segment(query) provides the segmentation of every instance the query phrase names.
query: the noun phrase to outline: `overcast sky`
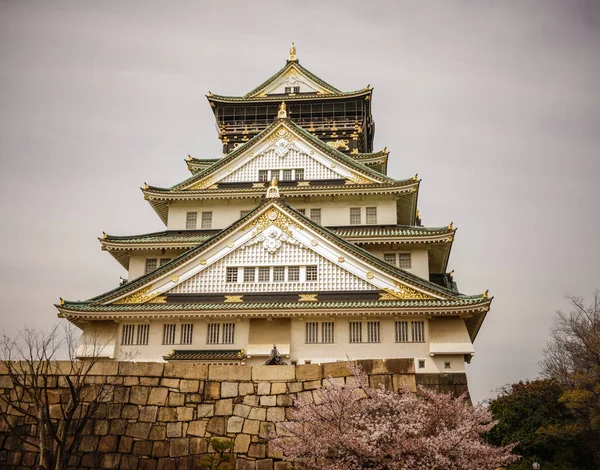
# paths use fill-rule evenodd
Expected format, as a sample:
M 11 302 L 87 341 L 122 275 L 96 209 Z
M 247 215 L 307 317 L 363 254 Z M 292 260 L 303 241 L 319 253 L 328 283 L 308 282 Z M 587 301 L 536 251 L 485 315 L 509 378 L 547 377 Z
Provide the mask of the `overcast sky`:
M 354 90 L 371 84 L 374 88 L 375 147 L 391 149 L 389 175 L 402 180 L 417 173 L 423 179 L 418 203 L 425 225 L 446 225 L 453 220 L 458 229 L 450 263 L 461 291 L 471 295 L 489 289 L 495 300 L 475 344 L 476 354 L 467 372 L 474 401 L 489 397 L 505 383 L 534 377 L 555 310 L 567 308 L 565 293 L 589 297 L 600 285 L 600 181 L 600 4 L 597 0 L 352 2 L 226 1 L 211 2 L 89 1 L 58 2 L 2 1 L 0 7 L 0 240 L 3 252 L 0 274 L 1 324 L 11 334 L 24 324 L 44 326 L 55 322 L 57 298 L 85 299 L 115 287 L 124 270 L 109 254 L 101 251 L 97 238 L 103 231 L 120 235 L 162 230 L 164 226 L 138 190 L 144 183 L 167 187 L 187 177 L 186 155 L 213 159 L 221 154 L 212 113 L 204 96 L 208 92 L 241 96 L 285 65 L 290 42 L 295 40 L 300 63 L 339 89 Z

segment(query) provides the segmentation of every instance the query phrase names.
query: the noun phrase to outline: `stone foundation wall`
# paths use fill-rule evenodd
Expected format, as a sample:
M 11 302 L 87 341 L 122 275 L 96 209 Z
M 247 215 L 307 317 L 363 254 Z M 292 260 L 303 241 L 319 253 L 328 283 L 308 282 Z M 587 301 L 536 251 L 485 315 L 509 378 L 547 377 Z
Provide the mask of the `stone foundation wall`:
M 84 430 L 79 452 L 71 458 L 72 469 L 196 469 L 201 456 L 211 451 L 205 438 L 223 436 L 232 439 L 236 456 L 235 468 L 245 470 L 280 470 L 292 468 L 269 444 L 267 437 L 287 417 L 294 398 L 300 396 L 310 399 L 327 377 L 341 384 L 350 373 L 345 362 L 290 366 L 227 366 L 185 363 L 120 363 L 107 361 L 96 364 L 89 382 L 108 385 L 110 392 Z M 414 374 L 414 360 L 406 359 L 358 361 L 367 373 L 372 387 L 384 386 L 395 391 L 404 384 L 414 391 L 421 385 L 457 395 L 468 390 L 465 373 L 443 374 Z M 34 448 L 25 449 L 15 437 L 11 436 L 5 423 L 0 419 L 0 468 L 33 468 L 38 456 Z M 24 417 L 10 417 L 24 434 L 34 433 L 33 425 L 27 423 Z M 14 392 L 9 377 L 0 374 L 0 394 L 9 395 Z M 58 390 L 66 385 L 60 380 L 53 380 Z M 53 404 L 50 412 L 59 413 L 59 405 Z M 50 394 L 57 399 L 59 394 Z

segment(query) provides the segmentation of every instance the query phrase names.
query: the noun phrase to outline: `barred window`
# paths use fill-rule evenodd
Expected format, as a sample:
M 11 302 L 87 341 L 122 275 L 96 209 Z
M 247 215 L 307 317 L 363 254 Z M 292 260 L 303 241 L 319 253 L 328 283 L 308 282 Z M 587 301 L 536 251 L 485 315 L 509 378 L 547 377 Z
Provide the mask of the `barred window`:
M 264 267 L 262 266 L 258 268 L 258 281 L 261 282 L 269 282 L 270 280 L 270 267 Z
M 124 326 L 123 324 L 122 341 L 122 345 L 130 345 L 134 344 L 134 339 L 135 325 L 129 324 L 125 324 Z
M 294 86 L 293 88 L 293 92 L 295 93 L 299 93 L 300 91 L 300 86 Z
M 145 274 L 147 274 L 155 270 L 158 266 L 158 260 L 155 258 L 147 258 L 145 262 Z
M 321 209 L 319 208 L 311 208 L 310 210 L 310 214 L 309 218 L 314 222 L 320 224 L 321 224 Z
M 385 262 L 390 264 L 396 266 L 396 253 L 384 253 L 384 260 Z
M 202 212 L 201 221 L 201 228 L 204 229 L 208 229 L 212 228 L 212 218 L 213 214 L 211 210 L 206 212 Z
M 361 343 L 362 341 L 362 322 L 350 322 L 349 325 L 350 330 L 349 331 L 350 336 L 349 341 L 351 343 Z
M 269 170 L 259 170 L 258 175 L 258 180 L 264 182 L 269 181 Z
M 211 323 L 209 324 L 208 325 L 208 329 L 207 344 L 219 344 L 220 323 Z
M 290 94 L 292 89 L 292 87 L 284 87 L 284 90 L 285 94 Z
M 317 267 L 316 265 L 306 266 L 306 281 L 310 282 L 313 281 L 317 281 L 318 279 L 318 274 Z
M 241 210 L 240 213 L 240 218 L 242 218 L 249 214 L 249 213 L 253 211 L 251 210 Z
M 175 344 L 175 340 L 176 324 L 165 324 L 163 328 L 163 344 L 167 345 L 174 344 Z
M 411 253 L 399 253 L 399 267 L 403 269 L 410 269 L 411 267 Z
M 334 343 L 334 322 L 324 322 L 320 325 L 322 325 L 322 343 Z
M 377 207 L 366 207 L 366 223 L 369 224 L 377 224 Z
M 244 267 L 243 272 L 244 270 L 244 282 L 255 282 L 256 272 L 255 268 L 253 267 Z
M 408 321 L 396 321 L 395 324 L 396 342 L 409 342 L 409 334 Z
M 192 229 L 196 229 L 197 227 L 197 212 L 187 212 L 186 215 L 186 229 L 190 230 Z
M 273 281 L 276 282 L 285 282 L 285 267 L 281 266 L 277 266 L 273 268 Z
M 162 266 L 166 264 L 172 260 L 172 258 L 160 258 L 160 262 L 159 265 Z
M 148 344 L 149 334 L 149 324 L 140 324 L 139 326 L 138 324 L 137 335 L 137 344 L 140 345 L 146 345 Z
M 298 212 L 304 215 L 306 214 L 306 209 L 304 208 L 300 209 L 296 209 Z
M 361 208 L 359 207 L 351 207 L 350 210 L 350 224 L 355 225 L 360 225 L 361 223 Z
M 181 332 L 180 336 L 181 336 L 180 340 L 181 344 L 192 344 L 193 332 L 193 323 L 186 323 L 181 325 Z
M 224 323 L 223 326 L 223 332 L 222 343 L 225 344 L 233 344 L 234 342 L 235 323 Z
M 380 322 L 378 321 L 369 321 L 368 323 L 367 321 L 367 326 L 368 342 L 372 343 L 376 343 L 380 342 Z
M 318 322 L 307 322 L 306 325 L 306 342 L 307 344 L 311 344 L 318 343 L 318 326 L 319 326 Z
M 413 321 L 411 322 L 412 332 L 412 341 L 415 342 L 423 342 L 425 341 L 424 336 L 424 321 Z
M 234 283 L 238 282 L 238 268 L 236 267 L 227 267 L 226 270 L 226 282 L 229 283 Z
M 282 176 L 281 180 L 284 181 L 288 181 L 292 180 L 292 169 L 283 169 L 282 172 Z
M 304 169 L 296 169 L 295 172 L 295 180 L 299 181 L 304 180 Z
M 288 268 L 288 281 L 292 282 L 295 281 L 299 281 L 300 279 L 300 267 L 298 266 L 292 266 Z

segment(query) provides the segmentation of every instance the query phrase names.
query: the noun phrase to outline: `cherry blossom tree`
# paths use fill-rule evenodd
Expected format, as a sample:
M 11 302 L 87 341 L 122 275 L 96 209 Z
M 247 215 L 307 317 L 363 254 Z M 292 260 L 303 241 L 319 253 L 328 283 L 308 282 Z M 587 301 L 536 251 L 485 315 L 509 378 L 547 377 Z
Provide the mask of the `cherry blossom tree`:
M 325 388 L 315 391 L 314 400 L 296 400 L 290 421 L 279 424 L 277 435 L 272 437 L 272 443 L 283 453 L 285 458 L 294 461 L 299 468 L 327 470 L 347 470 L 454 469 L 471 470 L 492 469 L 509 464 L 519 458 L 510 453 L 514 445 L 495 447 L 486 443 L 481 436 L 494 427 L 490 411 L 481 406 L 472 406 L 464 395 L 458 398 L 423 388 L 416 394 L 404 388 L 397 393 L 382 388 L 376 389 L 369 388 L 366 374 L 356 365 L 350 365 L 354 377 L 348 377 L 344 386 L 332 379 L 326 381 Z

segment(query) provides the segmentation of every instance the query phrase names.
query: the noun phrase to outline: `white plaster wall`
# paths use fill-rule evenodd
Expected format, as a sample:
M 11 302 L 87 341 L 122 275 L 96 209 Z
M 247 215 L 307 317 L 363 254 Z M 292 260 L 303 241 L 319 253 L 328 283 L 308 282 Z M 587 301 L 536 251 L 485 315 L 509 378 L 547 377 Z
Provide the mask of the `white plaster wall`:
M 241 210 L 251 210 L 257 207 L 260 203 L 260 199 L 250 200 L 232 200 L 218 200 L 192 201 L 186 201 L 174 202 L 170 205 L 169 210 L 167 230 L 186 230 L 186 222 L 187 212 L 198 212 L 197 223 L 197 229 L 201 229 L 201 212 L 206 211 L 212 211 L 212 229 L 222 229 L 239 220 Z
M 401 250 L 381 249 L 375 245 L 369 245 L 367 248 L 370 253 L 383 260 L 384 256 L 384 253 L 402 253 L 411 252 L 411 269 L 404 269 L 424 279 L 429 280 L 429 273 L 428 250 L 424 249 L 416 249 L 412 250 L 408 248 Z

